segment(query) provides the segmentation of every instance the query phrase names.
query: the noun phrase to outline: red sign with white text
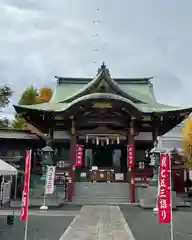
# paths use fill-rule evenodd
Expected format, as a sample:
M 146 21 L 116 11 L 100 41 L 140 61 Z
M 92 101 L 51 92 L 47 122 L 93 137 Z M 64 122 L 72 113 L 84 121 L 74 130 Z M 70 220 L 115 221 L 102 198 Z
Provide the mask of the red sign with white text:
M 171 208 L 170 195 L 170 191 L 169 174 L 172 174 L 168 172 L 170 168 L 169 163 L 169 155 L 165 153 L 162 153 L 160 156 L 160 162 L 159 181 L 158 202 L 158 215 L 159 223 L 170 223 L 171 221 L 171 213 L 172 209 Z
M 134 145 L 132 144 L 128 144 L 127 147 L 127 166 L 130 167 L 134 167 L 135 163 L 135 158 L 134 149 Z
M 83 154 L 84 146 L 79 144 L 76 144 L 76 167 L 82 167 L 83 163 Z
M 20 216 L 20 220 L 22 221 L 26 221 L 27 219 L 28 213 L 29 197 L 29 191 L 30 179 L 31 163 L 31 151 L 27 151 L 26 153 L 25 166 L 25 172 L 24 187 L 23 191 L 22 200 Z

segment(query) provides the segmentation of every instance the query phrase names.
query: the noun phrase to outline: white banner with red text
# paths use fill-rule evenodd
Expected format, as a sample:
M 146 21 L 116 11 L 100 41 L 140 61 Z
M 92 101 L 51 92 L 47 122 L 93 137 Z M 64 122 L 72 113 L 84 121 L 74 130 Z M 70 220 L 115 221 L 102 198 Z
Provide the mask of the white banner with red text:
M 56 167 L 54 166 L 47 166 L 46 177 L 45 190 L 45 194 L 48 195 L 53 194 L 54 190 L 54 185 L 55 175 L 55 171 Z

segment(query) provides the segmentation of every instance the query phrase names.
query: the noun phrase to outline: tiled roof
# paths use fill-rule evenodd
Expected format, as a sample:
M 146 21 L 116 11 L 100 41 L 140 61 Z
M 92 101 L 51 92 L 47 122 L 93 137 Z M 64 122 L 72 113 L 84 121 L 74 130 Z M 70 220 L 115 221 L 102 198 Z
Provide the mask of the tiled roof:
M 153 90 L 153 86 L 150 81 L 150 78 L 136 79 L 131 79 L 127 80 L 123 79 L 118 79 L 114 80 L 110 75 L 109 70 L 103 65 L 102 65 L 97 75 L 93 80 L 86 82 L 85 79 L 73 79 L 67 78 L 63 79 L 59 78 L 58 83 L 55 90 L 52 98 L 50 102 L 46 103 L 39 104 L 33 105 L 18 105 L 14 106 L 17 112 L 29 112 L 32 110 L 36 111 L 53 112 L 63 112 L 68 110 L 76 104 L 79 104 L 86 100 L 94 100 L 99 99 L 106 100 L 115 100 L 123 102 L 121 103 L 126 103 L 134 108 L 141 113 L 154 114 L 163 114 L 167 112 L 186 112 L 186 115 L 192 111 L 192 108 L 179 107 L 166 105 L 157 103 L 154 94 Z M 109 86 L 112 92 L 106 93 L 101 93 L 97 92 L 97 88 L 104 82 Z
M 28 131 L 17 130 L 7 129 L 0 129 L 0 139 L 24 139 L 28 140 L 32 139 L 37 140 L 40 138 L 37 135 L 33 134 L 32 134 Z

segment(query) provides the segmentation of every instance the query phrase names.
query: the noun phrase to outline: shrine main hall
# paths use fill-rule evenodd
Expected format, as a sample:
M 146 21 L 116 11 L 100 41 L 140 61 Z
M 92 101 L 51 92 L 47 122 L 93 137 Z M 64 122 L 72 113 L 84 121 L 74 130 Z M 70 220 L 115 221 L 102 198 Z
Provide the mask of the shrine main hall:
M 123 174 L 120 178 L 126 180 L 127 166 L 127 144 L 134 144 L 135 160 L 136 167 L 142 162 L 147 165 L 148 161 L 145 156 L 145 151 L 152 148 L 158 136 L 165 134 L 186 118 L 191 111 L 191 108 L 176 107 L 158 103 L 155 97 L 153 89 L 152 78 L 112 78 L 108 69 L 104 63 L 102 64 L 94 78 L 79 78 L 57 77 L 57 83 L 51 100 L 47 103 L 32 105 L 14 105 L 16 112 L 26 119 L 29 125 L 34 127 L 39 138 L 50 141 L 53 149 L 56 149 L 58 158 L 57 161 L 62 160 L 72 166 L 76 166 L 76 149 L 77 143 L 84 147 L 81 162 L 78 167 L 78 174 L 76 181 L 80 178 L 84 178 L 89 175 L 88 172 L 93 167 L 100 169 L 112 169 L 114 173 L 112 178 L 115 182 L 115 174 Z
M 48 144 L 54 150 L 54 157 L 52 160 L 52 164 L 56 165 L 56 185 L 63 184 L 63 175 L 66 170 L 71 177 L 73 182 L 128 182 L 127 145 L 133 146 L 134 158 L 134 169 L 139 169 L 141 165 L 150 169 L 150 161 L 146 156 L 146 150 L 151 150 L 158 137 L 168 132 L 182 121 L 192 112 L 192 108 L 185 108 L 167 105 L 158 103 L 155 97 L 151 78 L 113 78 L 105 64 L 103 63 L 94 78 L 82 78 L 56 77 L 57 82 L 50 102 L 33 105 L 14 105 L 16 112 L 25 119 L 30 131 L 14 131 L 14 136 L 11 137 L 11 131 L 8 131 L 9 139 L 16 138 L 18 147 L 21 141 L 30 142 L 34 152 L 32 162 L 33 170 L 32 177 L 36 178 L 39 173 L 39 167 L 42 161 L 37 159 L 39 150 Z M 76 155 L 79 145 L 80 149 L 78 160 Z M 4 139 L 5 146 L 9 141 Z

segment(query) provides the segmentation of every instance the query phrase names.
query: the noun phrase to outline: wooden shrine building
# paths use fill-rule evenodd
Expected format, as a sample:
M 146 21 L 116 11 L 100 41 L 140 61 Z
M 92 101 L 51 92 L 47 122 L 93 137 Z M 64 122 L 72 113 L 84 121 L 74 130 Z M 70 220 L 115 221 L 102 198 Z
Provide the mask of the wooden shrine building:
M 52 147 L 57 150 L 57 167 L 60 160 L 74 167 L 76 164 L 76 148 L 77 144 L 83 145 L 83 156 L 82 161 L 76 169 L 76 181 L 90 181 L 94 179 L 96 181 L 114 181 L 127 181 L 127 144 L 133 144 L 135 151 L 136 168 L 140 167 L 140 163 L 147 165 L 149 161 L 145 156 L 145 151 L 153 147 L 153 144 L 157 137 L 166 133 L 186 118 L 192 110 L 192 108 L 185 108 L 170 106 L 158 103 L 155 98 L 151 78 L 133 78 L 129 79 L 121 78 L 112 78 L 108 69 L 104 64 L 99 68 L 95 78 L 78 78 L 56 77 L 57 81 L 56 87 L 54 93 L 50 102 L 36 105 L 14 105 L 16 112 L 23 116 L 29 124 L 34 126 L 38 131 L 41 139 L 51 139 Z M 97 173 L 93 176 L 92 172 L 103 170 L 103 174 L 96 175 Z M 106 176 L 104 171 L 110 172 L 110 175 Z

